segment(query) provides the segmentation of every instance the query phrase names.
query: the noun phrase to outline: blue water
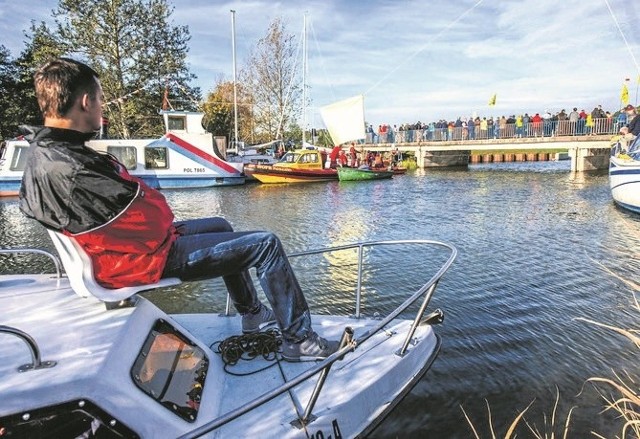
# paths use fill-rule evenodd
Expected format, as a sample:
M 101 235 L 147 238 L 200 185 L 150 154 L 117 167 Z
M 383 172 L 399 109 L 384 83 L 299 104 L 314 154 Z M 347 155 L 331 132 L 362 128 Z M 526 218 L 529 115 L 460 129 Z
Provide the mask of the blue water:
M 592 430 L 608 438 L 620 433 L 621 424 L 613 414 L 599 414 L 604 404 L 595 387 L 585 381 L 592 376 L 613 377 L 613 370 L 638 378 L 638 349 L 625 337 L 576 319 L 582 317 L 625 328 L 636 328 L 640 311 L 633 308 L 633 288 L 623 280 L 640 283 L 640 216 L 618 209 L 611 200 L 606 174 L 571 175 L 568 162 L 527 162 L 469 166 L 468 170 L 417 171 L 388 180 L 369 182 L 337 182 L 282 186 L 251 184 L 239 187 L 164 192 L 178 219 L 223 215 L 238 229 L 262 229 L 277 232 L 289 252 L 365 240 L 410 239 L 432 239 L 454 243 L 460 254 L 438 287 L 431 306 L 445 310 L 445 322 L 436 328 L 443 341 L 442 351 L 430 371 L 372 435 L 383 438 L 474 438 L 461 408 L 470 416 L 481 437 L 490 437 L 488 403 L 497 437 L 503 437 L 512 420 L 533 401 L 524 418 L 535 429 L 550 434 L 549 425 L 557 390 L 560 396 L 555 431 L 560 436 L 568 411 L 573 406 L 569 437 L 589 437 Z M 386 312 L 433 271 L 438 257 L 409 249 L 400 254 L 384 251 L 375 257 L 382 267 L 367 276 L 363 313 Z M 334 257 L 317 260 L 318 266 L 294 262 L 314 312 L 349 311 L 353 305 L 342 297 L 353 290 L 350 260 Z M 169 311 L 199 312 L 223 309 L 225 298 L 220 280 L 193 283 L 161 294 L 147 296 Z M 0 244 L 51 247 L 42 229 L 20 215 L 15 199 L 0 201 Z M 19 271 L 17 258 L 3 264 L 2 272 Z M 519 437 L 532 437 L 522 421 Z

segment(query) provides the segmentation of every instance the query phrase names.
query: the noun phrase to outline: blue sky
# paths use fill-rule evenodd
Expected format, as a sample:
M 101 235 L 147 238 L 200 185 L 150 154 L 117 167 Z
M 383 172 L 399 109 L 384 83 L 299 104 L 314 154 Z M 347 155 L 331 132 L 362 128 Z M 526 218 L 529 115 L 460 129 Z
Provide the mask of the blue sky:
M 308 83 L 312 106 L 307 117 L 312 125 L 322 126 L 316 108 L 357 94 L 365 95 L 365 119 L 374 125 L 425 122 L 471 115 L 492 116 L 570 109 L 574 106 L 589 111 L 599 104 L 614 112 L 620 104 L 621 88 L 627 77 L 631 103 L 636 103 L 640 57 L 640 2 L 632 0 L 523 0 L 513 1 L 463 0 L 395 1 L 391 0 L 361 1 L 350 0 L 282 1 L 261 0 L 228 2 L 212 0 L 168 0 L 174 7 L 173 24 L 187 25 L 192 36 L 188 61 L 204 93 L 213 88 L 218 78 L 232 79 L 231 9 L 236 11 L 236 39 L 238 68 L 243 65 L 251 48 L 263 36 L 274 18 L 283 17 L 289 33 L 301 38 L 304 13 L 308 18 Z M 30 19 L 49 21 L 56 0 L 0 0 L 0 42 L 17 55 L 24 47 L 23 29 L 28 28 Z M 495 92 L 498 104 L 489 108 L 488 101 Z

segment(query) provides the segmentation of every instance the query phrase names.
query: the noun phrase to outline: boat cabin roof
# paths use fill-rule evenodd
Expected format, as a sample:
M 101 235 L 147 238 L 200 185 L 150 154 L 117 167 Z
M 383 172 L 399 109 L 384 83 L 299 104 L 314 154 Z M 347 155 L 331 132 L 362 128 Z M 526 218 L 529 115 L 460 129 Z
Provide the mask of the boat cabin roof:
M 166 132 L 171 132 L 191 134 L 205 134 L 206 132 L 202 122 L 205 114 L 201 112 L 177 111 L 173 110 L 163 110 L 159 112 L 163 118 Z

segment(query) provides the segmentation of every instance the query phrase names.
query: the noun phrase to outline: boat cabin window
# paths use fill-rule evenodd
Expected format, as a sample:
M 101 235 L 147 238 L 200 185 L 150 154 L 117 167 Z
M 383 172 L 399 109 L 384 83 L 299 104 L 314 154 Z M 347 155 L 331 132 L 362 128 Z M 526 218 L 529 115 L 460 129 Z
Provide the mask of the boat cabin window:
M 25 411 L 0 418 L 0 437 L 23 438 L 42 438 L 46 437 L 67 438 L 138 438 L 139 436 L 124 424 L 107 413 L 89 400 L 76 400 L 56 405 Z
M 131 370 L 131 375 L 136 386 L 152 398 L 177 415 L 190 422 L 194 422 L 197 416 L 209 363 L 205 352 L 167 322 L 160 318 L 155 324 L 148 336 Z
M 136 169 L 137 165 L 136 148 L 132 146 L 107 146 L 107 152 L 111 154 L 117 158 L 119 162 L 125 165 L 126 169 L 131 170 Z
M 169 131 L 182 131 L 186 130 L 186 117 L 184 116 L 168 116 L 168 127 L 167 127 Z
M 145 147 L 145 169 L 168 169 L 169 166 L 168 161 L 168 148 L 164 147 Z
M 301 163 L 317 163 L 318 161 L 318 154 L 314 153 L 309 154 L 309 153 L 305 154 L 304 154 L 302 158 Z
M 24 171 L 27 159 L 27 154 L 29 147 L 27 146 L 15 146 L 12 158 L 11 157 L 10 170 L 13 171 Z
M 295 163 L 297 160 L 299 156 L 294 153 L 290 152 L 288 152 L 282 157 L 281 161 L 287 163 Z

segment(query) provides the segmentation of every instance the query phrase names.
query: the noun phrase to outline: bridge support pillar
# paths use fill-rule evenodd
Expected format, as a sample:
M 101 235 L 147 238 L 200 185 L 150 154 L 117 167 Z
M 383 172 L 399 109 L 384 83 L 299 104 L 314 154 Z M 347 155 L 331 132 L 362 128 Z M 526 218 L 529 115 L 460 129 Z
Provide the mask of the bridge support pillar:
M 595 171 L 593 170 L 607 169 L 609 165 L 610 148 L 594 148 L 574 147 L 569 149 L 569 154 L 571 161 L 571 171 L 576 172 Z
M 423 157 L 423 168 L 438 167 L 453 167 L 468 166 L 471 150 L 445 150 L 443 151 L 426 151 Z

